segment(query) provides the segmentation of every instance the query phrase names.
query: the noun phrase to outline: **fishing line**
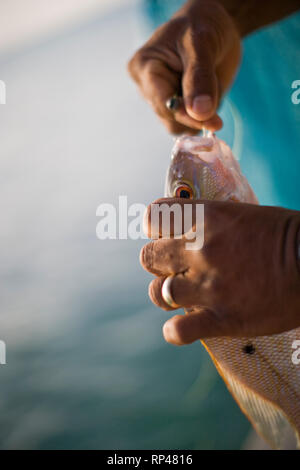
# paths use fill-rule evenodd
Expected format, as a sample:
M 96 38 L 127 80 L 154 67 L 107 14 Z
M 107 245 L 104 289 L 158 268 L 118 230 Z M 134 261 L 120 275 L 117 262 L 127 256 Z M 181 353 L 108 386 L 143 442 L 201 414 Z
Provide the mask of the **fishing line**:
M 240 160 L 242 155 L 243 135 L 243 123 L 242 118 L 237 108 L 229 98 L 226 98 L 226 103 L 227 101 L 228 105 L 233 121 L 233 139 L 232 152 L 236 159 Z

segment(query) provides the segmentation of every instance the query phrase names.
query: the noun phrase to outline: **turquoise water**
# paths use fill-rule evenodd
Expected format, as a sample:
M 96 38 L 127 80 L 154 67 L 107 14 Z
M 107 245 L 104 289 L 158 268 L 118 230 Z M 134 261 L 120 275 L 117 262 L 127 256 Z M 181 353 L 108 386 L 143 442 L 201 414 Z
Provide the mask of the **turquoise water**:
M 96 448 L 118 449 L 147 448 L 239 448 L 248 431 L 248 424 L 227 392 L 200 344 L 181 349 L 165 344 L 160 329 L 168 315 L 152 305 L 146 293 L 151 277 L 140 268 L 138 257 L 143 240 L 100 241 L 96 237 L 96 209 L 101 202 L 117 203 L 119 195 L 128 194 L 128 203 L 139 202 L 146 204 L 163 194 L 165 172 L 169 161 L 172 138 L 167 135 L 147 105 L 139 96 L 126 73 L 126 61 L 146 35 L 138 7 L 128 6 L 50 39 L 0 58 L 0 74 L 7 86 L 7 105 L 0 107 L 1 177 L 1 243 L 0 266 L 1 338 L 7 344 L 7 365 L 0 367 L 0 445 L 1 449 Z
M 0 268 L 0 305 L 1 339 L 7 342 L 7 365 L 0 367 L 0 445 L 1 449 L 16 448 L 42 449 L 83 448 L 130 449 L 134 448 L 209 449 L 240 448 L 247 436 L 249 425 L 232 399 L 200 344 L 178 349 L 165 343 L 160 330 L 167 314 L 154 307 L 147 298 L 147 286 L 151 277 L 139 267 L 138 256 L 143 240 L 99 241 L 95 236 L 97 206 L 102 202 L 117 203 L 119 194 L 127 194 L 129 202 L 148 203 L 162 195 L 172 140 L 162 128 L 127 76 L 125 67 L 126 61 L 147 35 L 139 4 L 122 8 L 51 39 L 0 58 L 0 78 L 7 83 L 8 103 L 0 108 L 1 241 Z M 262 129 L 256 115 L 247 114 L 246 105 L 238 108 L 243 120 L 242 150 L 249 148 L 250 118 Z M 264 162 L 262 181 L 272 182 L 277 194 L 286 194 L 286 202 L 292 204 L 294 176 L 289 191 L 279 190 Z M 228 114 L 228 139 L 233 139 L 233 130 L 237 126 L 227 105 L 223 111 Z M 247 155 L 242 153 L 241 164 L 250 172 Z M 253 176 L 255 189 L 259 191 L 261 187 Z M 247 79 L 247 68 L 240 77 Z M 266 144 L 261 137 L 262 153 Z
M 261 203 L 268 205 L 278 205 L 293 209 L 300 210 L 299 174 L 300 168 L 299 152 L 300 144 L 300 106 L 293 104 L 291 98 L 293 90 L 292 83 L 300 77 L 300 62 L 299 57 L 300 35 L 300 11 L 290 17 L 265 30 L 259 32 L 244 41 L 244 57 L 240 72 L 229 96 L 237 108 L 240 116 L 239 120 L 242 124 L 242 137 L 241 162 L 242 168 L 252 185 Z

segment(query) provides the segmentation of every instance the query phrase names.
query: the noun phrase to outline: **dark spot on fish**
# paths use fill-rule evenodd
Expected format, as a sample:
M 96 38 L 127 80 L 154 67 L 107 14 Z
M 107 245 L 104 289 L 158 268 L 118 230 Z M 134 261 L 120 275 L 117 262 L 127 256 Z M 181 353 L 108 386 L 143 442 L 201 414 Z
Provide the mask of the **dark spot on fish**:
M 254 348 L 253 344 L 248 344 L 243 347 L 243 352 L 247 354 L 251 355 L 255 353 L 255 346 Z

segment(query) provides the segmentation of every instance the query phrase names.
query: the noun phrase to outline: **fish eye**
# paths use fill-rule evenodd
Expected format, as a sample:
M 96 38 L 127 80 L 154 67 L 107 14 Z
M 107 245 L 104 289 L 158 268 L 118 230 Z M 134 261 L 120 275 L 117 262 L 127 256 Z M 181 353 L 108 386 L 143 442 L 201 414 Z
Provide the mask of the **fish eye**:
M 181 184 L 183 185 L 178 186 L 175 191 L 175 197 L 179 198 L 192 199 L 193 199 L 193 192 L 191 188 L 187 185 L 185 184 Z

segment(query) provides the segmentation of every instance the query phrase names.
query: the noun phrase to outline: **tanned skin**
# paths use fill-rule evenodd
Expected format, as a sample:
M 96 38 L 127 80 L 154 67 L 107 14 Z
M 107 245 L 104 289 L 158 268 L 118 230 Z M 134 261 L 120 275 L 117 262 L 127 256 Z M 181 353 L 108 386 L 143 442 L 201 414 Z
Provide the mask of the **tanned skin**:
M 163 330 L 166 341 L 180 345 L 204 338 L 222 336 L 253 336 L 279 333 L 300 326 L 300 276 L 299 255 L 300 233 L 300 212 L 274 207 L 266 207 L 237 203 L 205 201 L 205 244 L 201 251 L 195 252 L 184 250 L 184 239 L 154 240 L 144 247 L 141 253 L 141 265 L 156 276 L 149 288 L 150 299 L 158 306 L 166 310 L 171 310 L 162 297 L 161 290 L 164 279 L 170 274 L 177 274 L 172 283 L 172 295 L 176 303 L 187 308 L 194 307 L 191 315 L 175 315 L 165 323 Z M 241 57 L 241 42 L 243 37 L 262 27 L 284 18 L 300 8 L 300 0 L 190 0 L 169 21 L 157 29 L 143 47 L 136 52 L 129 64 L 129 71 L 144 96 L 169 131 L 174 134 L 197 134 L 204 126 L 214 132 L 223 126 L 217 111 L 220 101 L 232 83 L 237 73 Z M 182 95 L 181 106 L 174 112 L 166 109 L 166 100 L 176 93 Z M 159 202 L 182 203 L 179 199 L 164 199 Z M 146 230 L 150 223 L 148 210 Z
M 138 85 L 141 92 L 170 132 L 174 134 L 188 133 L 194 134 L 204 127 L 216 131 L 222 127 L 222 122 L 217 113 L 218 106 L 223 95 L 231 84 L 237 72 L 241 56 L 241 39 L 246 35 L 260 28 L 284 17 L 300 8 L 300 0 L 191 0 L 186 3 L 169 21 L 157 29 L 144 46 L 137 51 L 129 63 L 129 72 Z M 168 110 L 165 105 L 167 99 L 176 93 L 183 94 L 183 104 L 175 113 Z

